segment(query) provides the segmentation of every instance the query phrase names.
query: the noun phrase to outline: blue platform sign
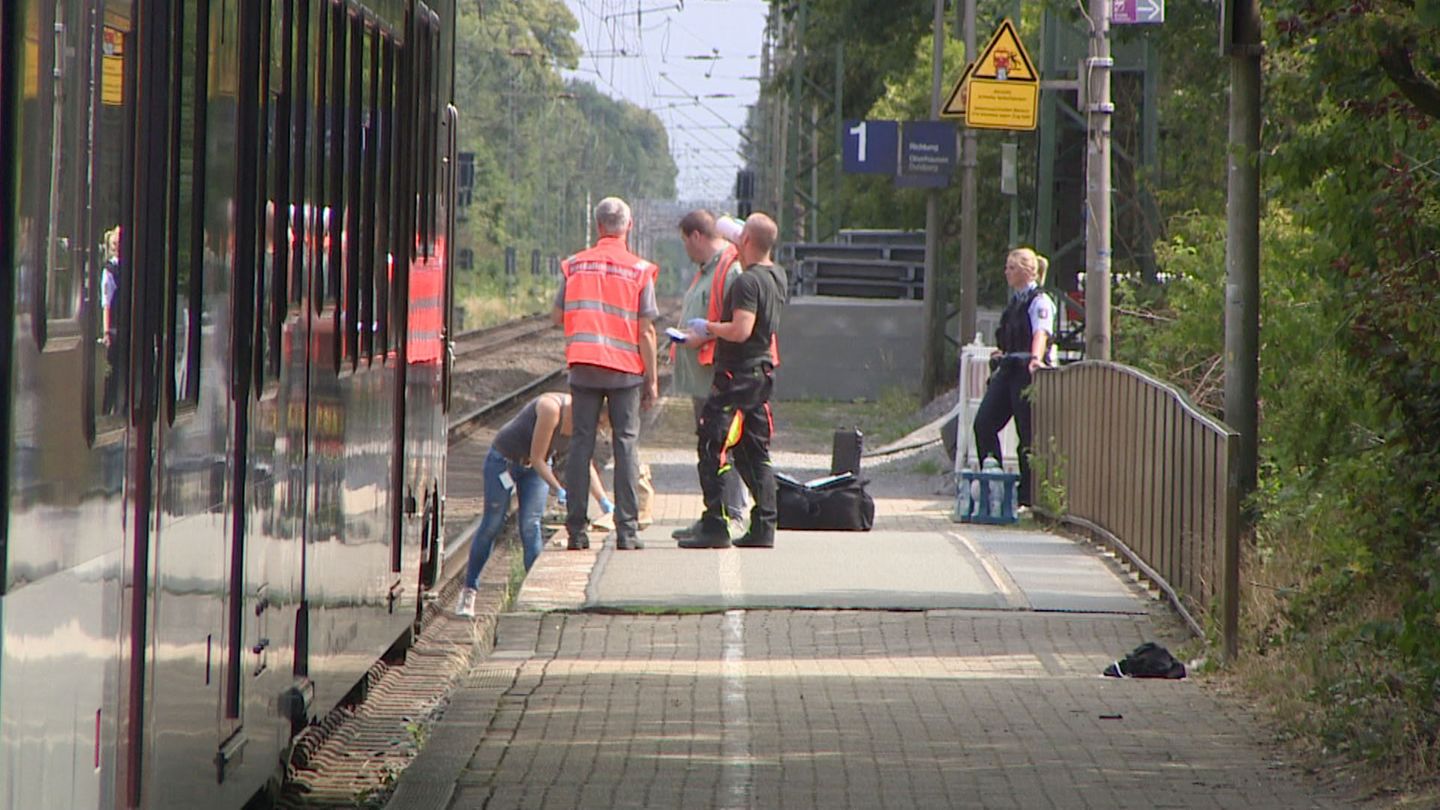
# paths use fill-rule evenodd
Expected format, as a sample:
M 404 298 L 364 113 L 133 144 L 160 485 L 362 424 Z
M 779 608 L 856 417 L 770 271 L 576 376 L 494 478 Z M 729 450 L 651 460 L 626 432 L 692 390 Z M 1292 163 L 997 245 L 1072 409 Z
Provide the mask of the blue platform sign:
M 895 121 L 861 121 L 851 120 L 845 122 L 845 132 L 843 142 L 843 171 L 847 173 L 864 173 L 894 175 L 896 171 L 899 136 L 899 124 Z
M 906 123 L 903 129 L 900 169 L 897 185 L 908 187 L 942 187 L 947 185 L 957 161 L 956 128 L 951 121 L 918 121 Z

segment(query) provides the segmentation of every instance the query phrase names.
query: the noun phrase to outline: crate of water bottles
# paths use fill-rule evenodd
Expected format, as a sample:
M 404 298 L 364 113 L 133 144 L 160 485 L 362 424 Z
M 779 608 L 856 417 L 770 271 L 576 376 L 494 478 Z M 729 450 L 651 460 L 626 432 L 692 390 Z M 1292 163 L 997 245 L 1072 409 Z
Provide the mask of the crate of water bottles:
M 1016 499 L 1019 475 L 1005 471 L 993 456 L 987 456 L 983 461 L 981 470 L 976 471 L 967 467 L 960 471 L 960 478 L 957 484 L 957 497 L 954 518 L 961 522 L 992 524 L 1011 524 L 1017 522 Z

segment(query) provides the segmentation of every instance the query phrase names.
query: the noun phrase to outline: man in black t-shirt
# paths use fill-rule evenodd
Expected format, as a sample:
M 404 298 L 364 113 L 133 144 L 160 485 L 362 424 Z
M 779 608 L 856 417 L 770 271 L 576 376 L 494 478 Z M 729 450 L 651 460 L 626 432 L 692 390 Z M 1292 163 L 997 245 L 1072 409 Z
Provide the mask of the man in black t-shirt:
M 784 270 L 770 259 L 779 232 L 772 218 L 759 212 L 747 218 L 738 248 L 744 271 L 727 290 L 718 322 L 697 318 L 687 324 L 694 340 L 717 339 L 714 378 L 698 423 L 699 457 L 698 472 L 706 504 L 699 532 L 679 542 L 681 548 L 724 548 L 729 546 L 721 473 L 732 465 L 750 490 L 754 501 L 748 532 L 732 544 L 743 547 L 773 547 L 777 520 L 776 485 L 768 451 L 773 425 L 769 404 L 776 360 L 773 347 L 788 284 Z

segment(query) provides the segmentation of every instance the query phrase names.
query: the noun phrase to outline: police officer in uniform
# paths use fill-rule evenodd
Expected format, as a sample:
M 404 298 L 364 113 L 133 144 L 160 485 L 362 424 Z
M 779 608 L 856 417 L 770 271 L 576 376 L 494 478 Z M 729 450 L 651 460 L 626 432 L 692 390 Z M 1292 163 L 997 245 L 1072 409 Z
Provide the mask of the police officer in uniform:
M 1017 432 L 1020 476 L 1017 498 L 1020 506 L 1031 506 L 1031 484 L 1029 464 L 1029 450 L 1032 436 L 1030 403 L 1022 394 L 1031 382 L 1033 372 L 1045 364 L 1050 341 L 1054 331 L 1055 303 L 1041 288 L 1049 261 L 1029 248 L 1017 248 L 1008 254 L 1004 273 L 1012 294 L 996 333 L 998 349 L 992 357 L 992 373 L 983 399 L 974 417 L 974 439 L 979 458 L 990 456 L 1003 462 L 999 432 L 1014 417 Z
M 788 283 L 784 269 L 774 264 L 770 256 L 779 232 L 772 218 L 757 212 L 747 218 L 739 243 L 739 256 L 746 269 L 725 293 L 719 322 L 697 317 L 687 322 L 690 342 L 716 338 L 713 380 L 697 426 L 699 460 L 698 471 L 706 508 L 696 535 L 678 541 L 681 548 L 724 548 L 732 545 L 725 521 L 722 473 L 733 465 L 754 499 L 747 532 L 732 544 L 741 547 L 773 547 L 777 522 L 776 484 L 769 453 L 773 422 L 769 405 L 776 359 L 773 347 Z
M 607 197 L 597 204 L 594 215 L 598 237 L 595 245 L 566 259 L 553 313 L 554 322 L 564 327 L 573 413 L 573 430 L 564 478 L 565 488 L 574 493 L 586 492 L 601 406 L 607 406 L 614 453 L 615 528 L 616 548 L 623 550 L 644 548 L 638 537 L 638 440 L 641 409 L 648 410 L 658 398 L 654 320 L 658 317 L 654 286 L 657 266 L 629 252 L 626 241 L 632 222 L 630 207 L 618 197 Z M 569 550 L 589 548 L 587 498 L 576 497 L 568 499 L 566 524 Z

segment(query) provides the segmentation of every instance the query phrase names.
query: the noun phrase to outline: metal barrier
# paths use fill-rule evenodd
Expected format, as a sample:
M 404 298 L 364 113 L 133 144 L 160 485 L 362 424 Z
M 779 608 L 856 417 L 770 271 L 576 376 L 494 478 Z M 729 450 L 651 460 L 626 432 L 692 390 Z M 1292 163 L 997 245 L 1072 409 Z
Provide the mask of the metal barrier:
M 1239 538 L 1238 433 L 1199 410 L 1179 391 L 1134 369 L 1110 362 L 1085 361 L 1036 373 L 1033 393 L 1035 493 L 1041 493 L 1046 482 L 1064 490 L 1063 514 L 1054 516 L 1089 533 L 1095 540 L 1108 544 L 1165 594 L 1194 632 L 1205 635 L 1196 615 L 1217 610 L 1225 657 L 1233 661 L 1238 643 Z

